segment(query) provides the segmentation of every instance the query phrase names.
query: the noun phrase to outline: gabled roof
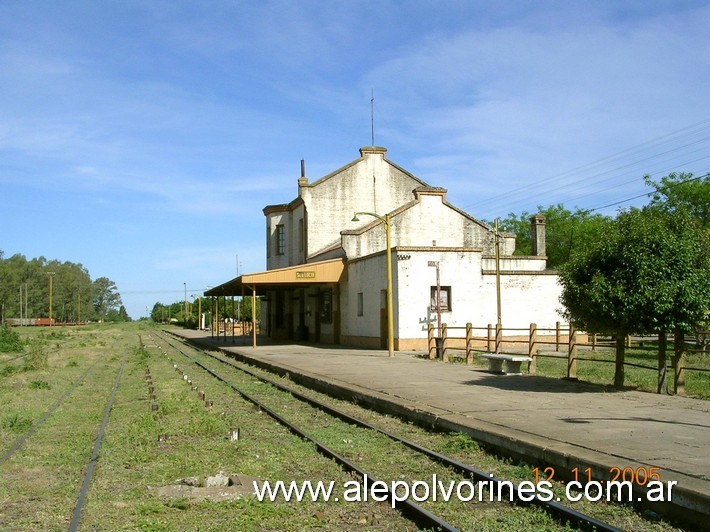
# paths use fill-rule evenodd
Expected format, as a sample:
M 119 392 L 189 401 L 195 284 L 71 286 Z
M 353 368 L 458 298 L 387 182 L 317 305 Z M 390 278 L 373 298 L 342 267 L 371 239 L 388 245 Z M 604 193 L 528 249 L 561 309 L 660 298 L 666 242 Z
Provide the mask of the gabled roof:
M 387 148 L 376 146 L 367 146 L 360 148 L 361 156 L 358 158 L 313 182 L 300 184 L 303 187 L 314 187 L 326 181 L 343 172 L 349 168 L 365 160 L 366 156 L 370 154 L 382 154 L 385 162 L 402 173 L 426 187 L 429 185 L 411 173 L 392 162 L 387 159 L 386 156 Z
M 392 218 L 412 208 L 421 202 L 420 195 L 438 195 L 442 196 L 442 203 L 447 207 L 488 231 L 494 232 L 494 229 L 487 224 L 455 206 L 447 201 L 444 197 L 447 191 L 445 188 L 439 187 L 422 186 L 414 189 L 415 199 L 400 206 L 387 214 Z M 363 234 L 379 224 L 383 223 L 381 220 L 375 219 L 370 223 L 359 227 L 355 229 L 341 231 L 341 234 L 352 235 Z M 507 234 L 502 231 L 501 234 Z

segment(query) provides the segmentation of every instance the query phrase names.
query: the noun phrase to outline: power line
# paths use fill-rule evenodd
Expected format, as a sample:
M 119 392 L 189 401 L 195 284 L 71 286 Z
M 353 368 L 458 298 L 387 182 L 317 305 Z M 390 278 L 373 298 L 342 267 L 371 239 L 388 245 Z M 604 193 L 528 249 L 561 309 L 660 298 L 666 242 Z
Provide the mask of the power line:
M 590 209 L 585 209 L 585 212 L 592 212 L 631 201 L 645 196 L 649 196 L 657 192 L 657 190 L 653 190 L 648 192 L 629 198 L 612 203 L 602 206 Z M 667 189 L 671 189 L 691 182 L 710 177 L 710 173 L 700 176 L 699 176 L 688 179 L 681 182 L 672 184 L 665 187 Z
M 467 210 L 476 205 L 489 204 L 497 199 L 505 199 L 504 204 L 511 205 L 518 202 L 517 198 L 530 200 L 531 198 L 550 195 L 548 187 L 566 178 L 581 177 L 555 187 L 557 193 L 583 184 L 590 185 L 599 185 L 620 179 L 619 172 L 654 161 L 662 162 L 665 157 L 667 163 L 671 163 L 667 156 L 678 154 L 673 163 L 666 166 L 670 172 L 682 165 L 708 158 L 708 156 L 698 158 L 688 161 L 689 156 L 699 152 L 708 153 L 705 147 L 689 151 L 687 149 L 710 141 L 710 117 L 703 120 L 680 129 L 626 149 L 611 155 L 562 173 L 519 187 L 515 190 L 493 196 L 464 206 Z M 531 194 L 526 192 L 540 187 L 545 186 L 545 190 Z M 683 144 L 664 149 L 662 148 L 680 140 Z M 655 153 L 644 156 L 650 149 L 656 149 Z M 684 157 L 684 161 L 678 161 L 678 157 Z M 503 210 L 498 202 L 497 210 Z M 597 179 L 603 176 L 609 176 L 602 180 Z M 590 175 L 583 175 L 588 172 L 595 172 Z M 611 188 L 619 188 L 618 184 Z M 612 168 L 607 166 L 612 162 Z

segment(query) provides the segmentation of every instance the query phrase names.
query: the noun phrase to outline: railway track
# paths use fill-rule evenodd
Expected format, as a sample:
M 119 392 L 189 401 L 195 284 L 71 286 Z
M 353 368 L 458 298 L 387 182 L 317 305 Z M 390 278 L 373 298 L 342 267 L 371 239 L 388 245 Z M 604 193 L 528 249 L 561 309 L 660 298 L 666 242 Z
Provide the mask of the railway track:
M 91 456 L 86 467 L 81 489 L 78 498 L 77 503 L 74 509 L 69 527 L 69 532 L 75 532 L 78 528 L 80 522 L 82 511 L 86 501 L 86 497 L 93 474 L 96 463 L 99 457 L 99 452 L 103 443 L 103 439 L 115 398 L 117 389 L 119 385 L 128 354 L 127 350 L 123 356 L 106 405 L 103 418 L 96 437 Z
M 331 418 L 330 424 L 338 423 L 376 434 L 391 441 L 395 447 L 392 453 L 401 453 L 405 447 L 411 455 L 443 468 L 459 478 L 487 484 L 492 489 L 498 489 L 498 493 L 504 492 L 513 505 L 523 511 L 523 507 L 529 506 L 545 512 L 554 517 L 562 526 L 570 525 L 576 528 L 592 530 L 617 530 L 613 526 L 553 501 L 547 501 L 536 495 L 532 500 L 520 493 L 516 485 L 474 468 L 438 452 L 426 448 L 338 409 L 327 403 L 304 394 L 249 369 L 244 365 L 193 346 L 176 337 L 167 337 L 164 333 L 158 338 L 168 346 L 164 349 L 158 345 L 166 356 L 170 356 L 171 349 L 260 409 L 293 433 L 313 443 L 320 453 L 337 462 L 343 469 L 362 478 L 369 478 L 373 483 L 378 478 L 377 474 L 367 470 L 313 434 L 317 429 L 303 428 L 308 416 L 300 409 L 299 416 L 294 416 L 294 409 L 290 409 L 288 418 L 277 410 L 289 410 L 285 407 L 281 408 L 274 407 L 273 403 L 283 403 L 283 399 L 275 398 L 272 393 L 265 394 L 248 390 L 250 386 L 244 383 L 244 378 L 267 384 L 283 396 L 291 397 L 300 403 L 325 414 Z M 408 499 L 402 500 L 388 487 L 387 496 L 390 503 L 419 527 L 443 530 L 457 530 L 457 521 L 467 522 L 455 515 L 442 517 L 434 513 L 441 508 L 433 506 L 431 510 Z M 230 375 L 228 376 L 215 370 L 215 362 Z M 345 434 L 352 429 L 343 428 L 341 432 Z M 292 418 L 299 417 L 298 425 Z M 239 374 L 245 377 L 240 380 Z
M 0 360 L 0 364 L 2 364 L 16 360 L 29 356 L 29 353 L 25 353 L 25 354 L 18 355 L 7 359 Z
M 84 382 L 87 376 L 98 363 L 98 360 L 84 372 L 75 383 L 71 385 L 39 419 L 0 457 L 0 465 L 9 460 L 47 420 L 70 396 L 76 389 L 80 385 Z
M 31 449 L 23 456 L 18 455 L 18 451 L 29 445 L 36 444 L 46 444 L 46 440 L 72 439 L 73 433 L 58 435 L 55 427 L 46 428 L 47 422 L 53 420 L 53 414 L 61 408 L 65 409 L 62 415 L 67 416 L 70 411 L 79 416 L 77 410 L 89 403 L 91 409 L 102 403 L 99 396 L 88 397 L 91 393 L 100 390 L 102 380 L 105 376 L 106 369 L 110 369 L 104 360 L 98 359 L 85 370 L 39 418 L 29 429 L 24 432 L 0 458 L 0 466 L 21 467 L 27 461 L 33 461 L 38 458 Z M 91 456 L 86 459 L 82 468 L 83 478 L 80 489 L 76 496 L 70 523 L 69 530 L 74 531 L 78 529 L 82 513 L 86 500 L 86 496 L 99 455 L 104 435 L 116 393 L 128 354 L 127 350 L 122 359 L 113 383 L 110 394 L 105 403 L 104 414 L 100 426 L 94 431 L 95 435 Z M 75 392 L 87 383 L 87 378 L 93 373 L 95 374 L 88 391 L 82 390 L 87 397 L 78 397 Z M 103 372 L 97 374 L 97 366 L 103 363 L 106 367 Z M 45 442 L 36 442 L 37 438 L 43 439 Z M 39 433 L 40 429 L 47 429 Z M 15 524 L 11 523 L 14 529 Z

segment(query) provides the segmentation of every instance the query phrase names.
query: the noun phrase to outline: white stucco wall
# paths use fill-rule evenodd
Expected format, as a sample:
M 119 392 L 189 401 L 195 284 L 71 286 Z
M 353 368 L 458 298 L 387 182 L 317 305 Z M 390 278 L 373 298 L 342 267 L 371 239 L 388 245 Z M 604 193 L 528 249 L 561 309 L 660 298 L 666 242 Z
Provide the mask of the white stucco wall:
M 501 320 L 504 328 L 522 328 L 527 327 L 532 323 L 536 323 L 539 328 L 555 328 L 555 321 L 565 322 L 560 312 L 563 307 L 559 301 L 561 290 L 557 275 L 546 273 L 539 274 L 519 274 L 513 275 L 505 274 L 501 275 Z M 495 289 L 496 278 L 495 274 L 485 274 L 483 278 L 482 293 L 488 296 L 487 306 L 491 309 L 489 323 L 496 323 L 496 312 Z
M 440 320 L 450 326 L 464 326 L 468 322 L 483 314 L 480 291 L 482 283 L 480 262 L 481 252 L 469 251 L 441 251 L 432 250 L 420 252 L 402 251 L 398 253 L 400 259 L 396 264 L 399 282 L 398 289 L 399 298 L 395 307 L 399 320 L 398 338 L 426 338 L 429 321 L 436 326 L 437 318 L 436 309 L 431 309 L 431 287 L 436 287 L 436 268 L 428 265 L 430 261 L 439 263 L 440 286 L 451 286 L 451 311 L 443 311 Z
M 376 338 L 380 336 L 380 309 L 384 307 L 381 292 L 387 288 L 386 267 L 385 253 L 382 253 L 362 260 L 349 263 L 347 268 L 347 279 L 341 286 L 341 309 L 343 318 L 341 329 L 342 334 L 346 336 L 362 336 Z M 357 316 L 357 293 L 363 293 L 363 316 Z M 395 331 L 397 319 L 395 316 Z M 397 293 L 393 291 L 393 298 Z M 393 308 L 396 308 L 396 302 Z
M 393 253 L 394 307 L 395 338 L 402 340 L 426 338 L 428 323 L 436 324 L 436 310 L 431 308 L 431 287 L 436 286 L 436 269 L 429 262 L 439 261 L 440 286 L 451 286 L 451 311 L 442 312 L 441 321 L 451 327 L 464 327 L 470 321 L 476 328 L 496 323 L 497 315 L 495 274 L 482 274 L 482 255 L 476 250 L 452 249 L 415 250 L 404 248 Z M 554 328 L 556 321 L 564 321 L 558 311 L 561 306 L 558 301 L 561 288 L 556 275 L 545 273 L 501 274 L 501 295 L 502 323 L 505 328 L 527 328 L 533 321 L 541 328 Z M 381 291 L 386 288 L 385 254 L 381 253 L 348 264 L 348 281 L 342 285 L 341 297 L 343 316 L 342 333 L 347 336 L 380 337 Z M 357 316 L 357 292 L 363 292 L 363 316 Z

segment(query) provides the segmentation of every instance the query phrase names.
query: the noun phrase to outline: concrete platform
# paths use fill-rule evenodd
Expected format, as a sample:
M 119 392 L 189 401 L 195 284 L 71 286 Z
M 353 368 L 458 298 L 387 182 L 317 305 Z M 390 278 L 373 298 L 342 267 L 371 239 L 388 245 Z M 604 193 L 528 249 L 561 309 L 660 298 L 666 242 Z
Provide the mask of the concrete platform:
M 494 375 L 483 369 L 432 361 L 411 352 L 398 352 L 390 359 L 386 351 L 346 349 L 335 346 L 271 345 L 257 347 L 233 345 L 231 338 L 215 340 L 206 332 L 179 330 L 177 334 L 224 348 L 240 358 L 282 373 L 288 372 L 293 379 L 370 405 L 441 429 L 462 431 L 491 446 L 540 467 L 554 467 L 557 478 L 569 478 L 573 468 L 591 468 L 594 480 L 608 480 L 612 469 L 659 467 L 662 481 L 678 481 L 673 490 L 673 505 L 654 508 L 676 514 L 679 508 L 695 521 L 699 514 L 710 515 L 710 401 L 632 391 L 618 391 L 605 387 L 532 375 Z

